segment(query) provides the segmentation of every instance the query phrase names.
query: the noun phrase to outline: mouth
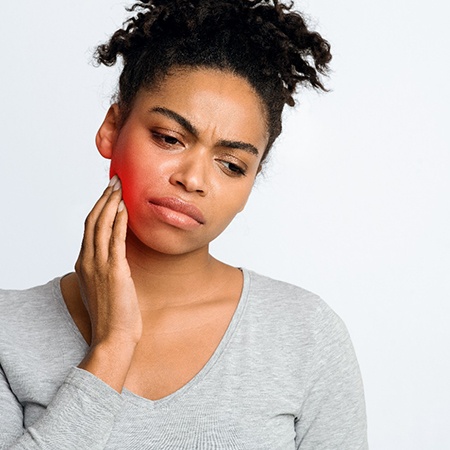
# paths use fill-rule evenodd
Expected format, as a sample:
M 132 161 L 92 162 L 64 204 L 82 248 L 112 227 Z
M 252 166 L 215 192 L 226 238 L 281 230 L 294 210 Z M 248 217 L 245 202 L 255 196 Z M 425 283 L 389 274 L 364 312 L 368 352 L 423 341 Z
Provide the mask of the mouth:
M 195 206 L 178 198 L 166 197 L 161 198 L 152 198 L 148 200 L 149 204 L 158 215 L 166 222 L 176 227 L 190 229 L 195 228 L 205 223 L 205 219 L 201 211 Z

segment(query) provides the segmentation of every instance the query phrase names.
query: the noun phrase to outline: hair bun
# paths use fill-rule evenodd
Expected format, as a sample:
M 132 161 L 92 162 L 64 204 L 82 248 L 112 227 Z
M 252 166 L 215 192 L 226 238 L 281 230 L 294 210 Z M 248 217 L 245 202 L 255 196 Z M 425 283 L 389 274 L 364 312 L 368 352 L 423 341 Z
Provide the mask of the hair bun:
M 274 139 L 281 130 L 281 114 L 284 104 L 293 106 L 295 102 L 293 96 L 298 85 L 310 86 L 316 89 L 326 90 L 320 77 L 326 74 L 331 57 L 329 43 L 316 32 L 310 30 L 301 14 L 293 10 L 293 3 L 287 4 L 277 0 L 143 0 L 135 3 L 128 9 L 132 14 L 123 27 L 115 32 L 108 43 L 98 46 L 96 54 L 97 62 L 110 66 L 116 63 L 118 55 L 125 61 L 120 81 L 119 100 L 122 105 L 130 104 L 138 89 L 144 85 L 149 86 L 175 66 L 212 67 L 232 71 L 246 78 L 263 98 L 268 108 Z

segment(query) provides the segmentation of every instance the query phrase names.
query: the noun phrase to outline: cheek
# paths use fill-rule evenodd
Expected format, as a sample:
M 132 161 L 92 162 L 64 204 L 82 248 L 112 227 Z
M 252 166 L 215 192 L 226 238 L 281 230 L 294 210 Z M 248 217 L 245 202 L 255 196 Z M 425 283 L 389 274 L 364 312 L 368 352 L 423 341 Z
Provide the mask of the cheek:
M 232 191 L 228 191 L 226 196 L 222 200 L 222 205 L 221 209 L 224 211 L 228 211 L 228 215 L 232 217 L 228 218 L 230 222 L 239 213 L 244 210 L 245 207 L 250 196 L 253 184 L 248 184 L 250 185 L 240 187 L 242 188 L 237 190 Z
M 117 155 L 111 159 L 110 176 L 117 174 L 121 181 L 122 185 L 122 196 L 130 215 L 135 215 L 138 207 L 141 202 L 143 195 L 154 182 L 152 182 L 153 176 L 145 167 L 142 161 L 137 158 L 131 159 Z
M 110 176 L 117 174 L 122 182 L 122 195 L 131 220 L 140 220 L 146 215 L 146 199 L 150 194 L 155 195 L 163 194 L 162 189 L 167 182 L 167 173 L 173 170 L 169 162 L 164 160 L 153 154 L 149 157 L 148 152 L 142 152 L 140 155 L 138 146 L 131 146 L 132 150 L 127 149 L 123 151 L 117 150 L 111 159 Z
M 237 208 L 235 212 L 235 215 L 243 211 L 247 203 L 250 193 L 248 193 L 244 199 L 237 205 Z

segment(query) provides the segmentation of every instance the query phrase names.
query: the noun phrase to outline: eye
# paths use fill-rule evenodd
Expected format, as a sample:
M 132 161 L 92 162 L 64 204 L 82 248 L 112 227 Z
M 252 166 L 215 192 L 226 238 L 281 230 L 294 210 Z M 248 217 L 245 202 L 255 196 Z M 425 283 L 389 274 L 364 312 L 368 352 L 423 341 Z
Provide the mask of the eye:
M 182 145 L 182 143 L 176 138 L 175 137 L 170 135 L 152 131 L 151 133 L 153 137 L 154 140 L 161 145 L 165 147 L 171 147 L 175 146 L 179 144 Z
M 226 172 L 232 176 L 237 177 L 246 175 L 246 169 L 234 163 L 227 161 L 222 161 L 224 160 L 220 161 Z

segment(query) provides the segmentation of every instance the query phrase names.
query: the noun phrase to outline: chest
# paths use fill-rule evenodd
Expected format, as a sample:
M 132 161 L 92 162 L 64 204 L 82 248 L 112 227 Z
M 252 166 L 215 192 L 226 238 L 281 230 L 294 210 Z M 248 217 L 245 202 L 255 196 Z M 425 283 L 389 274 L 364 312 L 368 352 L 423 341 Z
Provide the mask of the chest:
M 123 448 L 123 442 L 134 442 L 140 448 L 182 449 L 261 450 L 294 450 L 296 437 L 295 420 L 292 407 L 281 397 L 276 397 L 256 389 L 247 389 L 244 385 L 239 389 L 228 390 L 228 375 L 218 376 L 214 381 L 195 383 L 181 392 L 160 401 L 150 402 L 135 396 L 127 390 L 123 394 L 128 401 L 126 407 L 117 418 L 107 449 Z
M 136 349 L 125 383 L 125 388 L 137 395 L 152 400 L 157 400 L 170 395 L 186 385 L 200 373 L 212 357 L 219 346 L 226 332 L 229 321 L 228 315 L 222 315 L 204 323 L 198 323 L 184 324 L 183 329 L 164 332 L 146 334 L 141 340 Z

